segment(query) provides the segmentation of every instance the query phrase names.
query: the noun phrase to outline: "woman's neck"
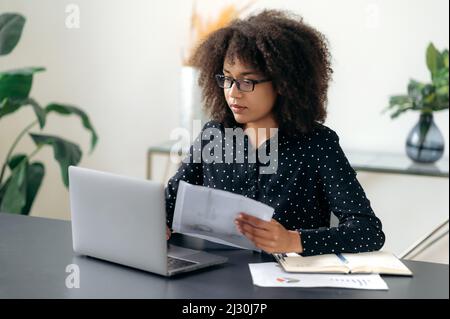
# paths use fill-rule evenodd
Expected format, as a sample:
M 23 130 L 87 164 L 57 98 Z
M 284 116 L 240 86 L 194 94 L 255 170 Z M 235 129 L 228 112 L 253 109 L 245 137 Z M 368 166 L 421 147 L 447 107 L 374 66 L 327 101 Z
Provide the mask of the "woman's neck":
M 255 122 L 251 122 L 244 124 L 244 131 L 249 132 L 248 136 L 252 144 L 255 148 L 259 148 L 266 140 L 271 138 L 277 131 L 272 128 L 278 128 L 278 124 L 273 117 L 271 117 Z

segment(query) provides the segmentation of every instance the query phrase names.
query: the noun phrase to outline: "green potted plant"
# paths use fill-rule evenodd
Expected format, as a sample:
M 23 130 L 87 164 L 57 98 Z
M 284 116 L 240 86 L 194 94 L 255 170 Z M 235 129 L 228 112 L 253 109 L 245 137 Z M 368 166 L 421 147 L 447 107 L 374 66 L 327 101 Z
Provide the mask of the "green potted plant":
M 435 162 L 441 158 L 444 152 L 444 139 L 433 119 L 433 113 L 449 109 L 449 51 L 446 49 L 441 52 L 437 50 L 433 43 L 429 43 L 426 52 L 426 63 L 431 75 L 431 82 L 424 83 L 411 79 L 408 86 L 406 95 L 396 95 L 390 97 L 389 105 L 384 111 L 391 111 L 391 118 L 396 118 L 401 114 L 409 110 L 420 111 L 420 116 L 419 121 L 413 128 L 409 134 L 406 143 L 406 148 L 407 154 L 413 161 L 423 163 L 431 163 Z
M 31 160 L 45 145 L 53 148 L 54 156 L 60 167 L 62 179 L 65 186 L 68 187 L 68 167 L 80 163 L 82 152 L 79 146 L 58 136 L 43 134 L 33 133 L 29 131 L 39 125 L 40 130 L 44 129 L 48 114 L 53 113 L 64 115 L 74 115 L 79 116 L 85 129 L 89 130 L 91 134 L 91 152 L 95 147 L 97 140 L 97 135 L 87 115 L 80 108 L 64 104 L 52 103 L 42 108 L 38 102 L 29 96 L 34 74 L 46 70 L 42 67 L 31 67 L 5 71 L 0 71 L 0 124 L 2 118 L 13 114 L 25 106 L 32 106 L 37 119 L 25 127 L 18 135 L 9 149 L 4 162 L 0 162 L 0 211 L 19 214 L 29 214 L 36 195 L 41 185 L 45 172 L 45 167 L 43 163 Z M 25 18 L 21 14 L 11 13 L 2 13 L 0 17 L 0 56 L 8 54 L 14 49 L 20 39 L 25 22 Z M 36 147 L 30 154 L 14 153 L 15 148 L 26 134 L 32 139 Z

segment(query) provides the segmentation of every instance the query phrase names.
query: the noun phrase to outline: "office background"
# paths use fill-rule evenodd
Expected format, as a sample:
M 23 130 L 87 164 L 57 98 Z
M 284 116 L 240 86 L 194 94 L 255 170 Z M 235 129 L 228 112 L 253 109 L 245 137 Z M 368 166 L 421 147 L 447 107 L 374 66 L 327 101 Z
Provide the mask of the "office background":
M 148 147 L 169 139 L 171 131 L 179 126 L 180 80 L 183 50 L 187 45 L 192 2 L 187 0 L 149 1 L 145 0 L 119 1 L 1 0 L 0 12 L 19 12 L 27 18 L 22 38 L 12 54 L 0 58 L 0 70 L 30 66 L 45 66 L 47 71 L 35 75 L 31 95 L 44 105 L 49 102 L 66 102 L 81 107 L 88 113 L 99 136 L 99 143 L 93 155 L 88 155 L 90 137 L 76 117 L 60 118 L 49 116 L 46 132 L 63 136 L 79 143 L 84 151 L 81 166 L 142 178 L 146 177 L 146 152 Z M 294 11 L 327 36 L 333 58 L 334 74 L 329 93 L 327 124 L 339 134 L 344 149 L 380 152 L 403 153 L 406 136 L 418 119 L 418 113 L 407 113 L 395 120 L 380 112 L 387 106 L 389 95 L 405 92 L 408 79 L 429 80 L 424 54 L 430 40 L 441 50 L 449 47 L 449 2 L 445 0 L 336 0 L 260 0 L 254 2 L 250 11 L 265 8 L 280 8 Z M 358 176 L 377 214 L 383 222 L 387 237 L 385 248 L 399 254 L 417 239 L 448 217 L 449 205 L 448 195 L 449 189 L 448 179 L 360 172 Z M 47 169 L 46 176 L 30 215 L 70 220 L 69 196 L 61 181 L 60 172 L 51 149 L 46 147 L 35 158 L 45 162 Z M 8 148 L 21 129 L 35 119 L 31 108 L 23 108 L 18 114 L 0 119 L 0 158 L 4 160 Z M 224 5 L 241 1 L 206 1 L 198 1 L 198 9 L 204 15 L 213 17 Z M 449 136 L 448 111 L 435 113 L 435 120 L 445 139 L 445 156 L 448 157 Z M 80 28 L 70 29 L 65 26 L 67 4 L 76 4 L 80 10 Z M 162 179 L 163 158 L 154 163 L 154 177 Z M 31 140 L 23 139 L 17 151 L 29 152 L 33 149 Z

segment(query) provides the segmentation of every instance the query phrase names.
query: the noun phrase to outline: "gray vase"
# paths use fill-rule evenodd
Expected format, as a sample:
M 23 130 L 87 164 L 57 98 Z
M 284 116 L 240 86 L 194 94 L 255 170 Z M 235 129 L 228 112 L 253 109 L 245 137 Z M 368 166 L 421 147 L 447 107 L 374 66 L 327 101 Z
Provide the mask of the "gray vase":
M 433 163 L 440 159 L 444 152 L 444 139 L 442 134 L 439 129 L 435 124 L 432 113 L 421 113 L 419 121 L 413 128 L 409 134 L 406 143 L 406 151 L 409 158 L 418 163 Z

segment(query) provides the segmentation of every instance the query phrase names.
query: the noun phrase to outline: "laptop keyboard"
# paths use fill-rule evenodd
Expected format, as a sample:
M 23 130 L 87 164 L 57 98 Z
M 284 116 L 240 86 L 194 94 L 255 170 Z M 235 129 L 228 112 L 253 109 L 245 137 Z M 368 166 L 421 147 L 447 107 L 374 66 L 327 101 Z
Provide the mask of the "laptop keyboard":
M 172 270 L 189 266 L 197 264 L 194 262 L 184 260 L 168 256 L 168 269 L 171 270 Z

